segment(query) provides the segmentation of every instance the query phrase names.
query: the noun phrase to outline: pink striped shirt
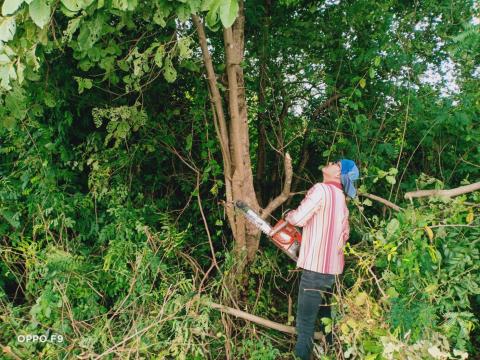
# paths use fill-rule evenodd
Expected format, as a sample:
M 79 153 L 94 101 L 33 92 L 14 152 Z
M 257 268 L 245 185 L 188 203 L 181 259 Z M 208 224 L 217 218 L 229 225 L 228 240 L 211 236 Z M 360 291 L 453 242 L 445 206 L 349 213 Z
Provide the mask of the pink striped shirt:
M 348 219 L 349 213 L 346 204 L 345 196 L 342 190 L 331 184 L 321 183 L 317 183 L 309 190 L 300 205 L 297 209 L 289 212 L 286 217 L 286 221 L 295 226 L 303 227 L 302 236 L 302 241 L 297 266 L 304 269 L 321 273 L 330 274 L 342 274 L 344 266 L 344 259 L 343 248 L 349 236 L 349 228 Z

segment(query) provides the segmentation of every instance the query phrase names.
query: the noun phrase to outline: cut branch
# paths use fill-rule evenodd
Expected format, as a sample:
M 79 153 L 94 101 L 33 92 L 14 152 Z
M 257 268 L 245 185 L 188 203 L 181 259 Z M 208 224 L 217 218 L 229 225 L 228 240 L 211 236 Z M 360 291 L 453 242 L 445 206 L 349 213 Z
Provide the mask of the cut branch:
M 435 189 L 431 190 L 423 190 L 408 192 L 404 195 L 405 199 L 409 199 L 421 197 L 433 196 L 448 197 L 453 197 L 464 194 L 480 190 L 480 181 L 472 184 L 446 190 L 439 190 Z
M 251 314 L 243 311 L 225 306 L 220 304 L 214 303 L 209 303 L 208 305 L 215 309 L 220 311 L 243 319 L 260 325 L 266 327 L 290 334 L 296 334 L 296 329 L 291 326 L 285 325 Z M 324 335 L 320 332 L 315 332 L 314 337 L 317 340 L 323 339 Z
M 383 204 L 390 208 L 391 208 L 396 211 L 400 211 L 404 209 L 401 207 L 387 200 L 376 195 L 371 194 L 367 193 L 360 193 L 357 195 L 361 196 L 366 197 L 372 200 L 374 200 Z
M 285 175 L 285 181 L 282 192 L 274 199 L 272 200 L 262 212 L 261 216 L 263 219 L 267 219 L 273 211 L 277 209 L 281 205 L 289 198 L 290 194 L 293 172 L 292 167 L 292 163 L 290 155 L 286 153 L 284 161 Z

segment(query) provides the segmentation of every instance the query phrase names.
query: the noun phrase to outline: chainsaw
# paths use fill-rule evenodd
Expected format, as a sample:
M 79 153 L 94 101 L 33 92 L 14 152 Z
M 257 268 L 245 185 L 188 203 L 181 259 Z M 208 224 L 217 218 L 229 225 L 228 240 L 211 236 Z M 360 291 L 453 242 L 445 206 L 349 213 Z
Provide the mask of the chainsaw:
M 295 227 L 284 220 L 283 219 L 277 222 L 273 227 L 263 219 L 252 209 L 244 202 L 240 200 L 237 200 L 234 205 L 242 212 L 246 219 L 270 238 L 275 245 L 292 259 L 297 262 L 298 254 L 301 242 L 301 234 Z

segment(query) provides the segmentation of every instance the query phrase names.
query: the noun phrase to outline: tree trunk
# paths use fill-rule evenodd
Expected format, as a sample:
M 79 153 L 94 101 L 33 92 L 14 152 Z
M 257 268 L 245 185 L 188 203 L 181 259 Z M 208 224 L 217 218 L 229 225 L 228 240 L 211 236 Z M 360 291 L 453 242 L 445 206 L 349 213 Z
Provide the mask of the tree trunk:
M 230 126 L 231 152 L 234 159 L 233 182 L 232 187 L 234 200 L 241 199 L 246 202 L 256 211 L 260 211 L 253 184 L 253 176 L 250 156 L 249 133 L 243 69 L 240 65 L 244 56 L 244 13 L 243 2 L 239 1 L 239 15 L 231 28 L 224 29 L 224 39 L 226 54 L 228 85 L 228 96 L 229 110 L 231 122 Z M 238 215 L 235 220 L 237 230 L 235 238 L 235 252 L 239 255 L 246 251 L 247 261 L 252 261 L 259 244 L 260 231 L 244 220 L 244 216 Z M 241 260 L 240 269 L 246 264 Z
M 234 296 L 238 295 L 238 282 L 244 283 L 246 271 L 246 265 L 253 260 L 259 245 L 260 231 L 245 220 L 242 214 L 233 211 L 233 203 L 237 200 L 243 200 L 254 210 L 260 213 L 264 220 L 289 197 L 292 173 L 291 160 L 288 153 L 285 157 L 285 183 L 282 192 L 263 209 L 261 209 L 256 197 L 250 154 L 249 132 L 244 77 L 243 70 L 240 65 L 244 56 L 244 25 L 245 21 L 243 1 L 239 0 L 239 15 L 231 28 L 224 29 L 224 43 L 226 55 L 226 69 L 228 81 L 228 95 L 227 100 L 229 112 L 229 123 L 227 123 L 212 61 L 208 48 L 204 29 L 201 20 L 194 14 L 193 21 L 196 26 L 207 74 L 208 85 L 211 96 L 215 129 L 221 147 L 224 167 L 227 215 L 234 239 L 235 268 L 232 270 L 230 286 Z

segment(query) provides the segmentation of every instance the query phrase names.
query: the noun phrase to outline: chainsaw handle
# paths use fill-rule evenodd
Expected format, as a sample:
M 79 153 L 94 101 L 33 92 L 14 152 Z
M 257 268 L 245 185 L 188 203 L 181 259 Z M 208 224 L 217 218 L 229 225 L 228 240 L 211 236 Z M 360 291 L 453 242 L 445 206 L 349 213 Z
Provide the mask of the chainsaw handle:
M 272 237 L 287 226 L 289 224 L 285 219 L 285 215 L 292 210 L 288 209 L 282 214 L 282 218 L 284 219 L 284 223 L 279 227 L 277 229 L 273 229 L 270 235 Z

